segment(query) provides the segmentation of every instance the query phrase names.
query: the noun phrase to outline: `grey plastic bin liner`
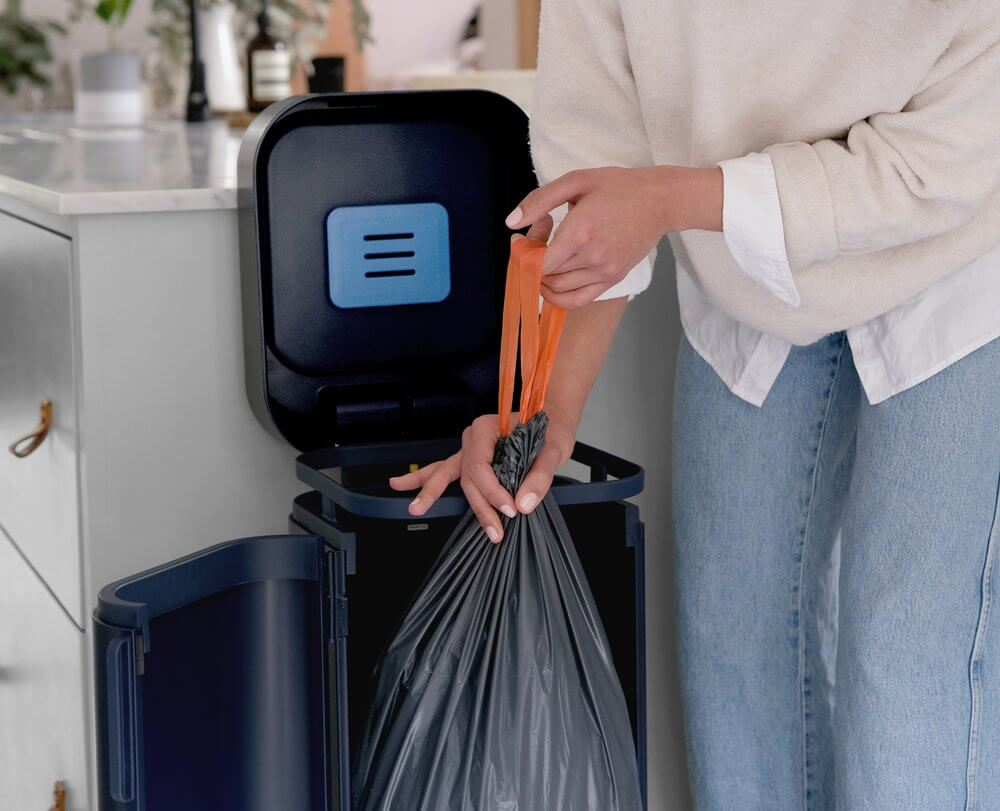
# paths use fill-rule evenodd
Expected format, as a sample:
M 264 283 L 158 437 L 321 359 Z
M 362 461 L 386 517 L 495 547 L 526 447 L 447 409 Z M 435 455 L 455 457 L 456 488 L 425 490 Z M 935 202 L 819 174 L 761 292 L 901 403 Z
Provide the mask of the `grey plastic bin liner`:
M 597 610 L 561 513 L 550 495 L 532 514 L 507 520 L 503 542 L 492 545 L 471 512 L 462 520 L 423 585 L 379 665 L 375 697 L 356 766 L 353 784 L 355 808 L 364 810 L 439 811 L 462 809 L 517 811 L 641 810 L 642 806 L 635 751 L 627 707 Z M 540 413 L 498 442 L 493 468 L 504 485 L 513 493 L 542 446 L 547 419 Z

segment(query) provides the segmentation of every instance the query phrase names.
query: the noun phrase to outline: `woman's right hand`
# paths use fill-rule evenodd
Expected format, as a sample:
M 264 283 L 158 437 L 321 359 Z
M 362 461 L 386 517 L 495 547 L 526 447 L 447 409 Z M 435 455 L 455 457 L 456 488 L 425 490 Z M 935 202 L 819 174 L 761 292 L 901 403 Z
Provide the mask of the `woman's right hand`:
M 503 524 L 497 511 L 510 518 L 532 512 L 549 490 L 556 470 L 570 457 L 575 439 L 575 429 L 564 425 L 558 420 L 550 420 L 543 447 L 514 497 L 500 483 L 492 469 L 493 450 L 500 435 L 497 414 L 478 417 L 462 434 L 462 449 L 447 459 L 431 463 L 413 472 L 389 479 L 390 488 L 399 491 L 420 490 L 409 506 L 410 515 L 421 516 L 433 505 L 452 481 L 459 480 L 468 502 L 490 541 L 497 543 L 503 538 Z

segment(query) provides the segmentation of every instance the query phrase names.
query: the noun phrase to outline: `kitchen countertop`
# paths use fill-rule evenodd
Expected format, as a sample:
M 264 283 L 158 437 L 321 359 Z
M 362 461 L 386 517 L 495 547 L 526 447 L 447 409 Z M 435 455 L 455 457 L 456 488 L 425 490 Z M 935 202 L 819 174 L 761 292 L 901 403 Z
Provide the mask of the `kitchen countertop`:
M 71 113 L 45 113 L 33 115 L 0 115 L 0 194 L 23 201 L 55 214 L 73 215 L 236 208 L 237 158 L 242 131 L 230 129 L 222 120 L 196 124 L 165 120 L 146 120 L 139 127 L 77 127 Z

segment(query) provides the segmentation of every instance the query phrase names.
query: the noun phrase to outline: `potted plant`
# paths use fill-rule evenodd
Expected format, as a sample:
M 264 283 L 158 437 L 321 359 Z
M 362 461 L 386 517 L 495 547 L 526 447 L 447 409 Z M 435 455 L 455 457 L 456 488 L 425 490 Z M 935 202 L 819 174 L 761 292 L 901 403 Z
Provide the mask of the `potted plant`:
M 22 17 L 21 0 L 7 0 L 5 11 L 0 14 L 0 88 L 10 95 L 16 95 L 25 85 L 41 88 L 48 87 L 50 83 L 49 77 L 41 70 L 42 66 L 52 62 L 53 57 L 47 37 L 52 33 L 65 33 L 65 29 L 57 23 L 50 21 L 34 21 Z
M 79 124 L 133 125 L 142 122 L 143 102 L 139 60 L 137 54 L 119 47 L 119 34 L 131 8 L 132 0 L 72 0 L 73 8 L 71 19 L 78 20 L 95 17 L 108 27 L 108 49 L 100 52 L 84 54 L 80 59 L 79 78 L 74 98 L 75 115 Z

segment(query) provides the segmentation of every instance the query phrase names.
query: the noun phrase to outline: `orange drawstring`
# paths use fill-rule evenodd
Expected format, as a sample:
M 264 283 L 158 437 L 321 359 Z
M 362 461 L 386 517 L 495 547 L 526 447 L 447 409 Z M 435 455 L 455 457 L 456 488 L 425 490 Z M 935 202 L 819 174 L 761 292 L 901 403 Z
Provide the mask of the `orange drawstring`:
M 542 409 L 565 317 L 565 310 L 544 301 L 539 318 L 538 307 L 541 282 L 541 272 L 546 246 L 540 240 L 521 238 L 512 243 L 505 288 L 500 357 L 498 415 L 501 435 L 509 435 L 511 428 L 512 406 L 518 339 L 520 334 L 521 393 L 520 401 L 520 421 L 525 422 Z

